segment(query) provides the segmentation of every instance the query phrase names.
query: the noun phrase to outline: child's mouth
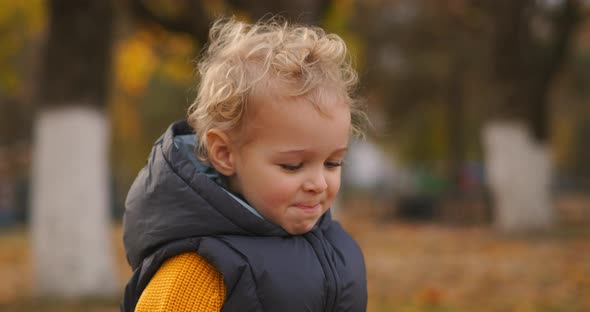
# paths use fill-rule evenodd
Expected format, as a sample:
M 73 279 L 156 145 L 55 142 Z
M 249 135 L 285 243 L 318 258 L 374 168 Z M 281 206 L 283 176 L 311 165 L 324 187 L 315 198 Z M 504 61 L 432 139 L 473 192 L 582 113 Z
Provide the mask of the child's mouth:
M 321 208 L 321 204 L 317 203 L 319 204 L 305 205 L 307 204 L 298 204 L 294 206 L 305 211 L 313 211 L 317 210 Z

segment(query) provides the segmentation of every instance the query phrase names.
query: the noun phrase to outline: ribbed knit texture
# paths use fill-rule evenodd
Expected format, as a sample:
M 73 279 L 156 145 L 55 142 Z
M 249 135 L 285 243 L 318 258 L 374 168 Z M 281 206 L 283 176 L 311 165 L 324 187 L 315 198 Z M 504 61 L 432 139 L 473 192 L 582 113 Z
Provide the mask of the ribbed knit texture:
M 220 311 L 224 302 L 226 291 L 222 274 L 203 258 L 195 253 L 185 253 L 167 260 L 159 269 L 145 288 L 136 306 L 136 312 L 151 312 L 166 311 L 170 312 L 181 311 L 205 311 L 209 312 Z

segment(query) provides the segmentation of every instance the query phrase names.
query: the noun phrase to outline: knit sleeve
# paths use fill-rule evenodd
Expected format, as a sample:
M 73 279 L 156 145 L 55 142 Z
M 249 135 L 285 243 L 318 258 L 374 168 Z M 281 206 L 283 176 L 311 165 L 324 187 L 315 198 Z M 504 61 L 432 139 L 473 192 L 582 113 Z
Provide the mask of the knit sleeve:
M 136 312 L 183 311 L 206 311 L 211 312 L 220 311 L 224 302 L 226 289 L 223 280 L 222 274 L 202 257 L 195 253 L 184 253 L 168 260 L 163 264 L 152 278 L 142 293 L 136 307 Z

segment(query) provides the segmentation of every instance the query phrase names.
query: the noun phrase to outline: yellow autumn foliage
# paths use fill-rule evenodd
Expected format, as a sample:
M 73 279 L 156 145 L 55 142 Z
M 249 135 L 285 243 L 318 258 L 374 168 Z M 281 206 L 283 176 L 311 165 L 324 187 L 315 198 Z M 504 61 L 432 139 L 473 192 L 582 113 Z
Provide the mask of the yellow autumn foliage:
M 138 31 L 132 37 L 120 41 L 116 44 L 115 51 L 115 74 L 116 84 L 120 86 L 121 90 L 127 94 L 137 96 L 143 92 L 157 65 L 157 58 L 153 51 L 154 39 L 147 31 Z
M 343 38 L 346 42 L 353 59 L 353 64 L 357 70 L 362 70 L 365 66 L 364 60 L 365 54 L 364 47 L 365 45 L 359 35 L 353 31 L 353 29 L 349 24 L 355 12 L 355 0 L 334 0 L 334 5 L 332 5 L 326 16 L 325 24 L 328 31 L 336 33 Z
M 185 36 L 169 36 L 165 42 L 166 52 L 167 50 L 166 57 L 162 59 L 162 74 L 167 78 L 179 83 L 183 83 L 192 79 L 194 70 L 194 45 L 192 39 Z
M 25 82 L 26 75 L 26 71 L 21 64 L 28 61 L 27 55 L 22 53 L 32 42 L 38 39 L 45 27 L 46 22 L 45 13 L 45 8 L 42 0 L 33 0 L 29 1 L 0 1 L 0 27 L 2 35 L 0 35 L 0 77 L 0 93 L 10 96 L 17 96 L 22 93 Z

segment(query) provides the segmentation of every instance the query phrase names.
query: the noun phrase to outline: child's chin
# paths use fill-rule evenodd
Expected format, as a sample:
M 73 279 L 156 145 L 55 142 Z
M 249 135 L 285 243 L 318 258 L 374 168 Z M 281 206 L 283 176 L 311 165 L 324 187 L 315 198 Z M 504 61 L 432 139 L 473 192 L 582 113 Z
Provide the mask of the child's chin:
M 301 235 L 306 233 L 312 230 L 314 225 L 315 225 L 315 222 L 311 222 L 307 223 L 294 226 L 288 228 L 284 228 L 289 234 L 294 235 Z

